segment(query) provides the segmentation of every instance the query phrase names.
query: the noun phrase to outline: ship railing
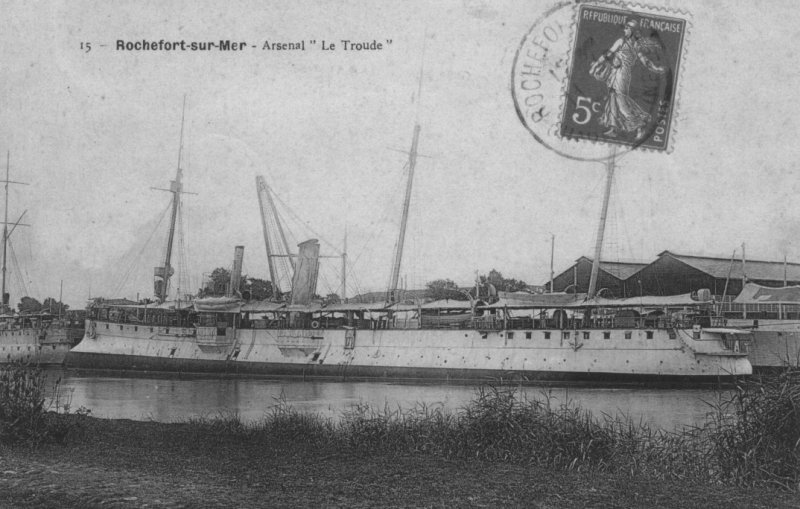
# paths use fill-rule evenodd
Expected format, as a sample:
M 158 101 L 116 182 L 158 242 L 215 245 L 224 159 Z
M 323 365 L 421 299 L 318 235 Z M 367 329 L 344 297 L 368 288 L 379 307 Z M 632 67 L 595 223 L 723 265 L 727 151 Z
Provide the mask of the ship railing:
M 770 319 L 786 319 L 795 320 L 800 319 L 800 304 L 788 303 L 751 303 L 747 304 L 730 302 L 727 301 L 719 304 L 719 314 L 727 318 Z

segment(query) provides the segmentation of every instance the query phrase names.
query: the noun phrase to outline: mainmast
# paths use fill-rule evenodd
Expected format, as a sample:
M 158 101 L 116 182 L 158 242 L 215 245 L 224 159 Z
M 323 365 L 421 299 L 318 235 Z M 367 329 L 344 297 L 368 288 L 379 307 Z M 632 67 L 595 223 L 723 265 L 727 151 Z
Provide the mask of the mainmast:
M 419 121 L 424 70 L 425 41 L 427 37 L 427 31 L 423 41 L 416 105 L 416 119 L 408 163 L 409 172 L 406 189 L 400 229 L 387 297 L 387 302 L 391 304 L 398 302 L 398 284 L 404 246 L 405 235 L 406 231 L 415 167 L 418 154 L 417 151 L 420 128 Z
M 591 299 L 595 297 L 600 262 L 602 251 L 602 247 L 608 208 L 615 166 L 616 148 L 612 146 L 611 152 L 606 163 L 607 175 L 605 190 L 600 221 L 597 233 L 597 237 L 594 256 L 587 298 Z
M 8 228 L 8 194 L 9 184 L 14 184 L 27 185 L 27 183 L 12 181 L 9 180 L 10 165 L 10 150 L 7 153 L 7 160 L 6 177 L 4 181 L 5 185 L 5 199 L 3 229 L 3 251 L 2 274 L 2 289 L 0 294 L 2 297 L 2 314 L 8 312 L 9 308 L 9 296 L 6 291 L 7 255 L 7 246 L 9 237 L 13 232 L 17 225 L 21 225 L 20 222 L 25 213 L 25 211 L 14 224 L 10 232 Z
M 169 289 L 169 280 L 174 273 L 174 269 L 171 264 L 171 260 L 174 240 L 175 229 L 180 209 L 180 194 L 194 194 L 192 193 L 184 193 L 182 185 L 182 170 L 181 166 L 185 118 L 185 111 L 186 99 L 184 95 L 179 148 L 178 163 L 175 180 L 171 181 L 169 189 L 151 188 L 153 189 L 167 191 L 172 193 L 172 200 L 170 226 L 167 241 L 163 266 L 154 268 L 154 283 L 155 297 L 161 302 L 165 301 L 167 297 Z
M 397 294 L 399 275 L 401 264 L 410 203 L 414 172 L 416 163 L 418 142 L 420 130 L 420 125 L 416 124 L 414 130 L 412 143 L 408 162 L 409 172 L 406 189 L 400 230 L 392 273 L 387 297 L 387 301 L 391 303 L 397 302 Z

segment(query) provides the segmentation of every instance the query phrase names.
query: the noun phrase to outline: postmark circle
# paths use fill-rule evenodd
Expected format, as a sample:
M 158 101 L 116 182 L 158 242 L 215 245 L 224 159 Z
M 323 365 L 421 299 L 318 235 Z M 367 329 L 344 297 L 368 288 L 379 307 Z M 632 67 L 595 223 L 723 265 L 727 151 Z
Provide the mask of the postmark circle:
M 575 160 L 602 162 L 636 148 L 668 152 L 678 69 L 687 21 L 660 13 L 644 12 L 597 4 L 564 2 L 554 5 L 538 19 L 524 37 L 514 57 L 511 89 L 516 111 L 522 124 L 539 143 L 562 156 Z

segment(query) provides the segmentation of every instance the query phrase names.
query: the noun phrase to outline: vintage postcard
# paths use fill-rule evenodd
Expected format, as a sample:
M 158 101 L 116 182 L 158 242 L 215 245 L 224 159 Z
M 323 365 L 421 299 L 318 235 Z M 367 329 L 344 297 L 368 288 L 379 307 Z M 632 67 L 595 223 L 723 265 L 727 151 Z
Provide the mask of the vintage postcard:
M 51 0 L 32 3 L 5 0 L 0 38 L 0 139 L 3 215 L 0 285 L 0 506 L 83 507 L 465 507 L 700 506 L 723 495 L 738 506 L 789 506 L 783 495 L 797 489 L 797 426 L 796 371 L 800 352 L 800 223 L 797 6 L 791 1 L 622 0 L 262 1 Z M 771 394 L 752 374 L 788 372 L 775 413 L 750 396 Z M 733 394 L 756 411 L 717 406 L 710 420 L 708 403 Z M 733 450 L 723 438 L 758 429 L 741 444 L 779 444 Z M 661 434 L 686 429 L 710 431 L 704 441 L 691 434 Z M 694 479 L 703 490 L 681 491 L 682 479 Z M 773 422 L 745 420 L 753 415 L 778 415 Z

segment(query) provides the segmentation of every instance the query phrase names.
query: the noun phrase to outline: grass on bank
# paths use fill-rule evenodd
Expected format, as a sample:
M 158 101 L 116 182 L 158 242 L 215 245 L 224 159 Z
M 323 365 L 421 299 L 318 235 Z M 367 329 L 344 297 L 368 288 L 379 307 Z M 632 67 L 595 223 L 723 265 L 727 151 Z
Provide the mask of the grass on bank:
M 471 403 L 455 413 L 420 405 L 410 410 L 376 409 L 359 404 L 336 420 L 295 410 L 284 400 L 278 401 L 259 422 L 245 423 L 236 415 L 190 419 L 189 426 L 199 431 L 250 440 L 256 448 L 260 442 L 282 440 L 350 451 L 415 453 L 462 460 L 473 459 L 528 464 L 562 470 L 623 472 L 628 475 L 656 479 L 689 479 L 703 482 L 751 486 L 767 483 L 789 491 L 800 490 L 800 371 L 794 369 L 772 376 L 742 381 L 729 400 L 717 404 L 713 416 L 704 425 L 670 433 L 623 416 L 595 415 L 575 405 L 553 405 L 550 399 L 532 401 L 519 397 L 513 387 L 482 386 Z M 19 364 L 0 367 L 0 442 L 36 445 L 49 442 L 63 443 L 77 433 L 85 420 L 70 418 L 69 402 L 60 398 L 59 381 L 55 381 L 51 398 L 46 398 L 46 378 L 39 368 Z M 82 408 L 73 413 L 88 414 Z
M 484 386 L 478 389 L 475 399 L 460 411 L 448 412 L 422 405 L 410 410 L 377 409 L 359 404 L 336 420 L 295 410 L 284 401 L 279 401 L 259 422 L 243 423 L 237 415 L 190 419 L 190 424 L 208 431 L 218 431 L 256 441 L 263 439 L 295 440 L 316 445 L 368 452 L 382 451 L 427 454 L 456 459 L 475 459 L 530 464 L 564 470 L 624 472 L 631 476 L 643 476 L 654 479 L 688 479 L 705 482 L 749 486 L 769 484 L 791 491 L 800 490 L 800 370 L 790 370 L 773 376 L 750 379 L 739 384 L 729 399 L 715 404 L 713 414 L 703 425 L 672 432 L 656 429 L 625 416 L 594 416 L 591 412 L 570 404 L 554 406 L 549 398 L 530 401 L 519 397 L 513 387 Z

